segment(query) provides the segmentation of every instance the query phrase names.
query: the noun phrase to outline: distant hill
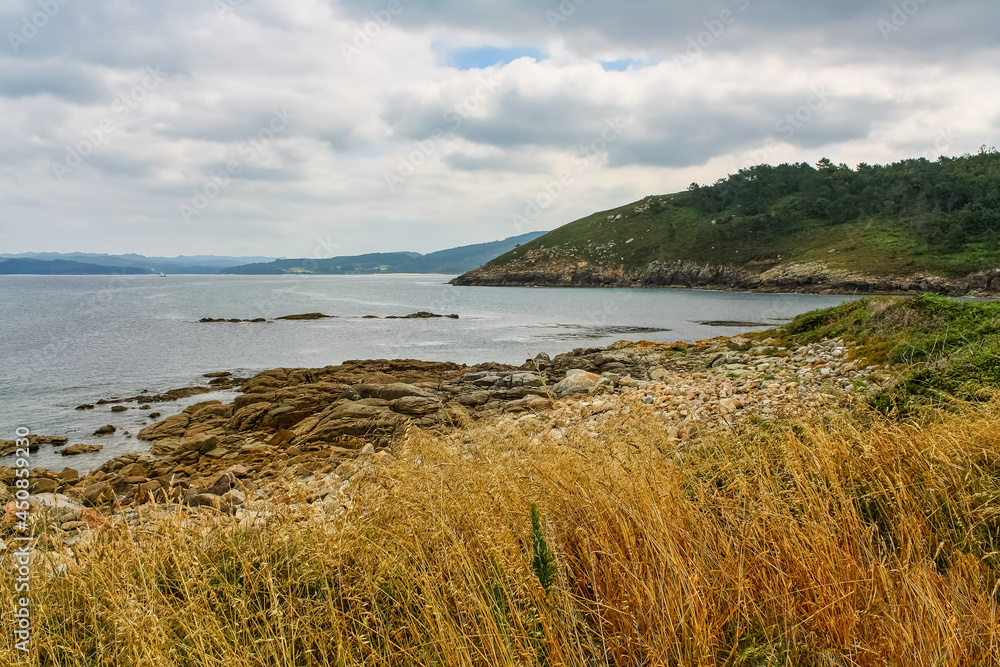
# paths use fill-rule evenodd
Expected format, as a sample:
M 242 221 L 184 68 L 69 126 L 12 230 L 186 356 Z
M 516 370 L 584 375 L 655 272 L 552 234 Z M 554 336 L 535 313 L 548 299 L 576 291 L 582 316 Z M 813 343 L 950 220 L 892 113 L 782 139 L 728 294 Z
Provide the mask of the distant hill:
M 151 257 L 135 254 L 115 255 L 92 253 L 23 253 L 14 255 L 2 255 L 0 258 L 76 262 L 107 267 L 138 269 L 127 273 L 156 273 L 163 272 L 173 274 L 218 274 L 223 269 L 252 262 L 271 261 L 274 257 L 237 257 L 202 255 L 197 256 L 159 257 Z
M 135 275 L 149 273 L 144 270 L 132 267 L 115 267 L 62 260 L 12 259 L 0 258 L 0 275 L 16 275 L 20 274 L 33 275 Z
M 226 269 L 222 273 L 246 275 L 269 275 L 295 273 L 332 275 L 347 274 L 414 273 L 459 274 L 476 267 L 522 244 L 536 239 L 546 232 L 533 232 L 499 241 L 458 247 L 426 254 L 410 252 L 379 253 L 351 256 L 343 256 L 324 259 L 291 259 L 245 265 Z
M 854 293 L 933 291 L 952 294 L 1000 294 L 1000 152 L 984 149 L 979 154 L 938 160 L 914 159 L 886 165 L 859 164 L 855 170 L 824 159 L 814 167 L 808 164 L 759 165 L 704 186 L 693 184 L 684 192 L 652 197 L 572 222 L 503 255 L 452 281 L 459 285 L 644 286 L 693 286 L 723 289 Z

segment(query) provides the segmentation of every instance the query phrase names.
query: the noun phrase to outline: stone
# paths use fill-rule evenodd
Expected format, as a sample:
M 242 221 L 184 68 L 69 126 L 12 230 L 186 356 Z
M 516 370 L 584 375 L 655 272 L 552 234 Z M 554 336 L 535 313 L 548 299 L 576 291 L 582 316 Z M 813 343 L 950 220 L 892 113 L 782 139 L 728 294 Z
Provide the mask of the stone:
M 185 503 L 191 507 L 211 507 L 215 509 L 220 509 L 222 505 L 222 500 L 220 496 L 211 494 L 201 493 L 196 493 L 185 499 Z
M 284 316 L 276 318 L 276 320 L 287 321 L 310 320 L 329 319 L 333 317 L 319 312 L 314 313 L 310 313 Z
M 752 341 L 741 336 L 737 336 L 732 338 L 727 342 L 727 346 L 730 350 L 737 351 L 745 351 L 754 346 Z
M 229 472 L 225 472 L 218 476 L 204 491 L 204 493 L 220 496 L 225 494 L 237 486 L 237 480 L 235 475 Z
M 29 490 L 32 493 L 37 494 L 54 493 L 58 487 L 58 481 L 46 478 L 37 478 L 30 481 Z
M 53 523 L 58 524 L 79 520 L 85 508 L 67 496 L 48 492 L 42 492 L 31 496 L 28 501 L 33 510 L 42 509 Z
M 110 435 L 116 432 L 116 427 L 112 425 L 106 425 L 96 430 L 93 435 L 96 436 Z
M 503 408 L 504 412 L 512 413 L 517 412 L 540 412 L 551 408 L 553 404 L 552 400 L 546 397 L 531 394 L 521 399 L 508 402 Z
M 372 464 L 380 466 L 388 465 L 396 460 L 389 452 L 385 451 L 380 451 L 373 456 L 372 460 Z
M 581 369 L 570 369 L 566 374 L 565 378 L 552 387 L 551 392 L 554 396 L 563 397 L 576 394 L 587 393 L 596 386 L 600 380 L 600 376 Z
M 120 405 L 116 405 L 111 408 L 111 412 L 116 413 L 124 412 L 128 410 L 129 409 L 125 406 Z
M 81 516 L 81 521 L 91 530 L 96 530 L 105 524 L 108 519 L 93 509 L 83 509 Z
M 287 429 L 280 429 L 267 443 L 269 446 L 278 447 L 282 446 L 288 443 L 293 439 L 295 435 L 294 431 Z
M 61 451 L 61 456 L 70 456 L 83 454 L 100 452 L 104 447 L 101 445 L 75 444 L 66 448 Z
M 429 414 L 438 410 L 442 407 L 441 403 L 435 399 L 418 396 L 407 396 L 390 401 L 390 409 L 395 412 L 407 415 L 424 415 Z
M 229 511 L 233 511 L 237 508 L 246 505 L 246 497 L 242 492 L 236 489 L 232 489 L 226 493 L 221 497 L 222 502 Z
M 83 499 L 91 506 L 97 506 L 105 502 L 111 501 L 115 499 L 115 493 L 109 483 L 105 481 L 101 481 L 87 487 L 82 494 Z
M 95 405 L 91 404 L 83 404 L 76 407 L 75 410 L 83 411 L 84 410 L 90 410 L 95 409 Z

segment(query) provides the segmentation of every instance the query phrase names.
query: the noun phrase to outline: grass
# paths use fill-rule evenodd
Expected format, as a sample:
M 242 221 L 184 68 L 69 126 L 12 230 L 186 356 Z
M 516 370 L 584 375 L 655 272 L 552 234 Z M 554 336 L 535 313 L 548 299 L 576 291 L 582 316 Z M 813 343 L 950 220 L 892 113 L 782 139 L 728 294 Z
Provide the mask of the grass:
M 777 337 L 789 346 L 815 342 L 828 337 L 841 337 L 858 344 L 854 357 L 862 364 L 891 364 L 903 366 L 901 378 L 893 387 L 876 395 L 873 404 L 883 411 L 910 414 L 922 405 L 933 404 L 940 406 L 955 400 L 975 402 L 989 400 L 1000 388 L 1000 302 L 973 302 L 927 294 L 913 298 L 873 297 L 802 315 L 777 331 Z
M 581 426 L 569 429 L 566 446 L 532 439 L 532 430 L 513 421 L 474 424 L 459 440 L 415 431 L 397 448 L 398 462 L 373 471 L 359 484 L 349 513 L 327 517 L 295 504 L 253 527 L 225 515 L 196 520 L 178 515 L 140 528 L 108 527 L 63 575 L 35 579 L 31 590 L 38 664 L 71 667 L 162 665 L 247 667 L 303 665 L 588 665 L 990 665 L 1000 661 L 998 606 L 1000 534 L 1000 404 L 989 401 L 912 425 L 864 412 L 796 426 L 769 422 L 678 448 L 667 440 L 661 424 L 637 404 L 621 410 L 596 438 Z M 0 664 L 23 664 L 6 631 L 0 639 Z M 14 598 L 11 576 L 0 580 L 1 599 Z
M 788 229 L 779 236 L 765 234 L 756 239 L 733 239 L 727 235 L 730 213 L 704 214 L 691 202 L 688 192 L 657 195 L 614 209 L 598 212 L 560 227 L 486 263 L 487 269 L 503 267 L 509 271 L 568 268 L 583 261 L 593 266 L 620 268 L 640 276 L 652 262 L 692 261 L 703 264 L 746 266 L 763 270 L 779 264 L 818 262 L 828 267 L 873 276 L 906 276 L 924 272 L 955 278 L 1000 265 L 1000 251 L 973 242 L 954 252 L 931 249 L 908 233 L 902 221 L 879 217 L 864 218 L 833 226 L 818 220 L 808 220 Z

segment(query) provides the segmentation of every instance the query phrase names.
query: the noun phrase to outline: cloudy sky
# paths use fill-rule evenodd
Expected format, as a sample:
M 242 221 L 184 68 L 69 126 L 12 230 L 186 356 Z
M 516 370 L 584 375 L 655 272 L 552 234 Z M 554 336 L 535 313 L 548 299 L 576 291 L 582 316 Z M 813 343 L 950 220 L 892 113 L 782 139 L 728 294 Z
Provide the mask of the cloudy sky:
M 0 50 L 0 252 L 69 251 L 314 257 L 391 250 L 427 251 L 553 228 L 586 214 L 724 176 L 750 164 L 791 161 L 882 162 L 908 157 L 962 154 L 1000 143 L 1000 7 L 995 0 L 722 0 L 711 2 L 604 0 L 174 0 L 2 0 L 0 20 L 5 38 Z

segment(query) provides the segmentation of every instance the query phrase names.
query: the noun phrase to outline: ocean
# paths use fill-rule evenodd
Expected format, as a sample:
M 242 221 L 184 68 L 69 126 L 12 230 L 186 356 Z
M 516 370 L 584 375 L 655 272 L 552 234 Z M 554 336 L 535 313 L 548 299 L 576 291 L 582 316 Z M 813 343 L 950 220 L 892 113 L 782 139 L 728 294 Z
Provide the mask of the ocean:
M 402 358 L 469 363 L 492 361 L 519 364 L 542 351 L 552 356 L 579 347 L 603 346 L 619 340 L 692 341 L 778 325 L 803 312 L 842 303 L 844 296 L 718 292 L 691 290 L 587 289 L 455 287 L 446 284 L 453 276 L 173 276 L 0 276 L 0 439 L 14 439 L 16 427 L 28 427 L 34 434 L 70 437 L 70 443 L 104 444 L 100 453 L 65 458 L 46 446 L 33 455 L 31 464 L 59 470 L 68 465 L 82 473 L 121 453 L 146 450 L 146 445 L 132 436 L 150 422 L 149 412 L 173 415 L 192 403 L 211 399 L 230 400 L 234 392 L 218 392 L 171 403 L 154 403 L 151 410 L 139 411 L 133 402 L 125 413 L 111 413 L 109 404 L 90 411 L 73 410 L 79 404 L 208 383 L 202 374 L 226 370 L 244 376 L 275 367 L 322 367 L 351 359 Z M 199 318 L 268 318 L 319 311 L 336 319 L 258 323 L 199 323 Z M 459 315 L 459 319 L 381 319 L 419 311 Z M 108 423 L 119 428 L 114 436 L 94 437 L 93 431 Z

